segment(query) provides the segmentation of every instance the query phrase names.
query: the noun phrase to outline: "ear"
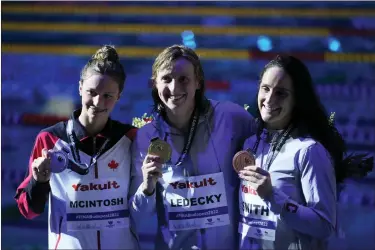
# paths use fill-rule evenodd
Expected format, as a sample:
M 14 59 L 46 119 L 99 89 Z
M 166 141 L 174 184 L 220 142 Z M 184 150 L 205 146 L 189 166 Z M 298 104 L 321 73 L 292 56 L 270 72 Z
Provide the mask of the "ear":
M 82 86 L 83 82 L 81 79 L 79 82 L 79 95 L 82 96 Z

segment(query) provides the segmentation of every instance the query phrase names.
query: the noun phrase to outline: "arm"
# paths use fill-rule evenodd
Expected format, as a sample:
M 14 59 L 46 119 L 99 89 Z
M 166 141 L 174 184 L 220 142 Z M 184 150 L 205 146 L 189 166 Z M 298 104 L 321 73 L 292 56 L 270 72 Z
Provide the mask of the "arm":
M 329 237 L 334 230 L 336 219 L 336 185 L 334 171 L 329 155 L 325 148 L 320 144 L 316 143 L 305 150 L 299 157 L 301 177 L 301 185 L 306 204 L 304 205 L 299 204 L 291 199 L 284 193 L 274 187 L 273 193 L 268 200 L 271 205 L 271 210 L 280 215 L 280 219 L 284 221 L 288 226 L 297 231 L 304 234 L 310 235 L 317 238 L 325 239 Z
M 238 150 L 240 150 L 245 146 L 244 143 L 246 139 L 247 139 L 256 133 L 256 123 L 254 117 L 247 111 L 242 107 L 236 104 L 233 104 L 232 110 L 231 115 L 232 113 L 233 125 L 236 131 L 237 131 L 240 137 L 239 145 Z
M 24 217 L 28 219 L 32 219 L 44 212 L 45 205 L 47 201 L 50 190 L 50 186 L 49 181 L 44 183 L 37 182 L 32 175 L 33 171 L 31 166 L 33 161 L 38 158 L 42 156 L 42 148 L 50 149 L 54 147 L 54 140 L 53 136 L 46 132 L 42 132 L 37 136 L 36 141 L 29 160 L 28 174 L 24 181 L 20 185 L 17 189 L 15 197 L 20 212 Z
M 152 213 L 156 211 L 156 199 L 155 192 L 151 195 L 144 194 L 142 185 L 143 181 L 142 168 L 144 158 L 147 153 L 147 144 L 149 140 L 148 138 L 142 136 L 139 129 L 138 132 L 132 144 L 131 151 L 132 158 L 131 169 L 131 175 L 129 195 L 130 196 L 129 203 L 129 207 L 131 212 L 143 212 Z

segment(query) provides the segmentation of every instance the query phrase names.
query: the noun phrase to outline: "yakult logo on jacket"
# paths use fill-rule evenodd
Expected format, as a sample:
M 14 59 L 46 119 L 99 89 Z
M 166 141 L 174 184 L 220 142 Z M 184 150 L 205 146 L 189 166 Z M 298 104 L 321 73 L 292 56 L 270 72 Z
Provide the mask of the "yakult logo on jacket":
M 112 189 L 116 189 L 120 188 L 120 185 L 115 181 L 109 181 L 106 183 L 97 184 L 90 182 L 92 183 L 86 184 L 77 183 L 79 184 L 73 184 L 72 187 L 76 192 L 81 191 L 96 191 Z
M 184 189 L 197 188 L 216 185 L 216 181 L 212 178 L 204 178 L 204 179 L 200 181 L 196 181 L 192 182 L 186 181 L 181 182 L 177 181 L 176 182 L 168 183 L 175 189 Z
M 258 195 L 256 190 L 251 187 L 252 186 L 247 186 L 243 184 L 241 186 L 241 191 L 246 194 Z

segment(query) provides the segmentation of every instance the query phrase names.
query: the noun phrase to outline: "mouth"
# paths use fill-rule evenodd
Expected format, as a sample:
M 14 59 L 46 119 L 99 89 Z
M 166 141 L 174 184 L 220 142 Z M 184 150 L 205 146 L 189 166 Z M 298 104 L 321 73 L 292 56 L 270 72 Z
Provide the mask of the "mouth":
M 270 107 L 268 106 L 263 105 L 262 107 L 268 112 L 273 112 L 281 110 L 281 108 Z
M 182 94 L 180 95 L 172 95 L 168 98 L 173 101 L 178 101 L 183 99 L 186 95 L 187 94 Z
M 102 113 L 107 112 L 107 109 L 95 109 L 91 108 L 93 114 L 98 114 Z

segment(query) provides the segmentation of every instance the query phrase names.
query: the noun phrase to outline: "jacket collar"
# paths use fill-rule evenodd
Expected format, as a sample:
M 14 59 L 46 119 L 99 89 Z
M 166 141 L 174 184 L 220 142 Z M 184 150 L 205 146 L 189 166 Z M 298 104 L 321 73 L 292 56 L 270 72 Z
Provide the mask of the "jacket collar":
M 81 113 L 81 109 L 78 109 L 74 111 L 70 117 L 71 120 L 73 120 L 73 130 L 77 139 L 80 141 L 81 141 L 89 137 L 90 137 L 85 128 L 80 122 L 78 118 Z M 111 128 L 112 120 L 109 118 L 103 130 L 98 134 L 95 136 L 102 137 L 109 139 L 111 136 Z
M 180 135 L 185 136 L 186 132 L 185 133 L 178 129 L 171 126 L 164 120 L 162 116 L 158 114 L 152 122 L 152 124 L 159 133 L 161 136 L 165 136 L 166 132 L 168 134 Z M 198 126 L 199 125 L 204 122 L 206 122 L 209 117 L 213 115 L 214 110 L 218 103 L 218 102 L 213 100 L 209 100 L 209 106 L 206 112 L 202 114 L 200 114 L 198 122 Z M 164 138 L 159 138 L 162 139 Z

